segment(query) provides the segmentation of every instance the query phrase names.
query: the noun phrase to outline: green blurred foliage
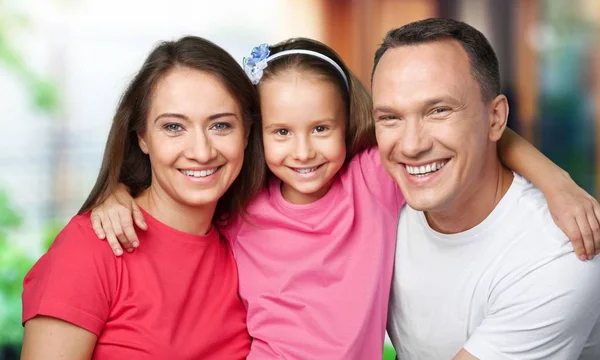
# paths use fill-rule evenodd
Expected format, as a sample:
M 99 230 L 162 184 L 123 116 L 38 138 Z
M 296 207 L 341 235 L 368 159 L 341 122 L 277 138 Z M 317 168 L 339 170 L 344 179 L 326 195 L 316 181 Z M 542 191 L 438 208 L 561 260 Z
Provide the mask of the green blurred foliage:
M 53 220 L 46 223 L 44 231 L 42 235 L 41 242 L 42 249 L 45 253 L 52 244 L 59 233 L 66 225 L 63 221 Z
M 383 360 L 395 360 L 396 358 L 396 353 L 394 349 L 391 345 L 386 344 L 384 347 L 383 358 Z
M 54 82 L 39 74 L 32 70 L 28 65 L 24 57 L 10 41 L 10 35 L 32 26 L 27 16 L 23 14 L 10 9 L 6 2 L 0 1 L 0 65 L 4 67 L 17 77 L 26 88 L 32 100 L 34 107 L 39 110 L 47 113 L 51 113 L 57 110 L 59 103 L 59 93 Z
M 3 36 L 1 28 L 0 29 L 0 62 L 15 75 L 16 75 L 27 89 L 36 108 L 44 112 L 51 113 L 57 109 L 59 101 L 58 92 L 54 83 L 40 76 L 28 68 L 22 56 L 13 48 Z
M 0 360 L 18 358 L 22 341 L 23 331 L 21 324 L 21 299 L 23 278 L 36 261 L 36 257 L 10 239 L 11 233 L 16 232 L 24 221 L 11 203 L 7 192 L 0 188 Z M 27 91 L 32 103 L 32 107 L 47 114 L 53 114 L 58 108 L 60 99 L 58 90 L 54 82 L 31 69 L 22 53 L 18 49 L 10 40 L 19 32 L 27 29 L 32 25 L 27 16 L 14 10 L 10 6 L 12 2 L 0 1 L 0 66 L 8 71 L 20 81 Z M 47 249 L 54 239 L 60 228 L 56 222 L 49 222 L 40 241 L 43 249 Z
M 37 260 L 35 256 L 10 240 L 11 233 L 19 229 L 23 220 L 11 203 L 7 192 L 0 189 L 0 348 L 4 347 L 6 349 L 0 349 L 0 360 L 14 357 L 1 354 L 8 349 L 13 354 L 20 349 L 23 333 L 23 329 L 21 325 L 21 316 L 22 310 L 21 306 L 22 282 L 25 275 Z M 64 224 L 53 221 L 47 224 L 41 238 L 42 250 L 47 250 Z
M 0 343 L 20 343 L 22 336 L 22 329 L 20 325 L 21 307 L 22 278 L 32 265 L 33 261 L 17 246 L 9 241 L 9 236 L 11 232 L 16 230 L 22 223 L 22 218 L 10 203 L 8 195 L 5 191 L 0 190 Z

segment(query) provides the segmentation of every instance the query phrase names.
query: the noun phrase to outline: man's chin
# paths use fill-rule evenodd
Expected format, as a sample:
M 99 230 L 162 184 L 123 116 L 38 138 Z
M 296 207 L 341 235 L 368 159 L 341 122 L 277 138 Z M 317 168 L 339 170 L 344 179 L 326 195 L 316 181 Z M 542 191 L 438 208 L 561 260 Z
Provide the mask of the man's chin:
M 433 211 L 440 208 L 443 201 L 442 200 L 439 191 L 435 191 L 432 189 L 424 190 L 423 189 L 416 191 L 414 190 L 402 191 L 408 205 L 415 210 L 420 211 L 426 212 Z
M 434 207 L 428 204 L 424 204 L 421 202 L 412 202 L 407 200 L 407 204 L 413 209 L 417 211 L 427 212 L 428 211 L 432 211 L 430 210 Z

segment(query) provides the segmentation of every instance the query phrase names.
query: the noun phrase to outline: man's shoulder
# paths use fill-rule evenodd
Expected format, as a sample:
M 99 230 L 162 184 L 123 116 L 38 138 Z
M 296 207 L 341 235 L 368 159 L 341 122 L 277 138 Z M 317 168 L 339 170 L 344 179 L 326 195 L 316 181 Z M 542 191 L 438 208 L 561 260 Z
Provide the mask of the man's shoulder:
M 545 273 L 544 269 L 555 268 L 557 272 L 562 272 L 567 277 L 585 273 L 593 273 L 600 276 L 600 260 L 586 266 L 576 258 L 571 242 L 568 238 L 556 224 L 553 219 L 544 196 L 538 188 L 525 179 L 515 174 L 514 184 L 517 188 L 515 200 L 507 210 L 498 227 L 508 240 L 502 254 L 499 254 L 501 272 L 526 273 L 533 271 L 539 274 Z
M 524 239 L 524 244 L 528 241 L 532 242 L 535 246 L 542 245 L 555 249 L 571 246 L 568 238 L 555 223 L 549 210 L 545 196 L 537 187 L 516 173 L 511 187 L 512 187 L 514 199 L 506 209 L 501 219 L 499 227 L 510 233 L 514 237 Z
M 538 252 L 542 247 L 546 251 L 556 251 L 565 247 L 572 251 L 572 247 L 567 237 L 555 223 L 549 210 L 546 199 L 542 192 L 527 180 L 515 173 L 513 181 L 508 191 L 494 209 L 482 223 L 464 233 L 453 235 L 453 240 L 457 240 L 463 237 L 477 237 L 479 241 L 492 241 L 496 244 L 501 243 L 501 248 L 506 249 L 513 247 L 522 251 L 533 251 Z M 432 231 L 427 231 L 428 226 L 421 211 L 416 210 L 405 204 L 401 211 L 397 230 L 407 231 L 412 234 L 420 230 L 431 235 Z

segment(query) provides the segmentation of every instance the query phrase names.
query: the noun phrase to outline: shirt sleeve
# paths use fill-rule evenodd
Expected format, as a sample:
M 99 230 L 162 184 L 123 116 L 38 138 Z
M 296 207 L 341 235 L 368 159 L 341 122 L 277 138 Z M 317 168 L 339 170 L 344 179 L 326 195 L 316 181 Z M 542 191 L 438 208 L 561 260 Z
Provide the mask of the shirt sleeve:
M 581 263 L 571 251 L 566 251 L 552 258 L 548 257 L 533 264 L 521 267 L 500 279 L 491 293 L 486 316 L 463 347 L 470 353 L 480 359 L 576 359 L 581 352 L 592 330 L 600 316 L 600 281 L 600 259 Z
M 361 173 L 363 181 L 366 183 L 370 193 L 393 212 L 398 215 L 405 201 L 399 187 L 395 181 L 387 171 L 382 164 L 378 147 L 373 147 L 358 154 L 351 161 L 350 167 L 356 166 Z
M 110 248 L 104 242 L 93 238 L 93 232 L 84 225 L 72 220 L 58 236 L 53 244 L 46 254 L 42 256 L 29 272 L 24 279 L 22 323 L 38 315 L 49 316 L 66 321 L 99 335 L 108 319 L 113 299 L 117 289 L 118 267 L 122 260 L 111 255 Z

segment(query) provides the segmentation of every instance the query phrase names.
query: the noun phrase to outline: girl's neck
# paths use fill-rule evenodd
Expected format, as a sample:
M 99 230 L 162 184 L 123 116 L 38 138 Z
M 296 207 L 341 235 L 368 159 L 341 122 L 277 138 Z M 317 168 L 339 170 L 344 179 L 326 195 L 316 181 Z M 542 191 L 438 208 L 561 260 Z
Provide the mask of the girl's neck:
M 280 188 L 281 194 L 284 199 L 290 203 L 298 205 L 304 205 L 312 203 L 324 197 L 329 191 L 333 183 L 333 180 L 317 191 L 313 193 L 303 193 L 297 190 L 286 184 L 282 180 Z
M 213 217 L 216 207 L 216 203 L 203 206 L 192 206 L 178 202 L 163 192 L 151 186 L 138 196 L 135 200 L 142 208 L 159 221 L 177 230 L 188 233 L 198 235 L 205 235 L 210 231 Z

